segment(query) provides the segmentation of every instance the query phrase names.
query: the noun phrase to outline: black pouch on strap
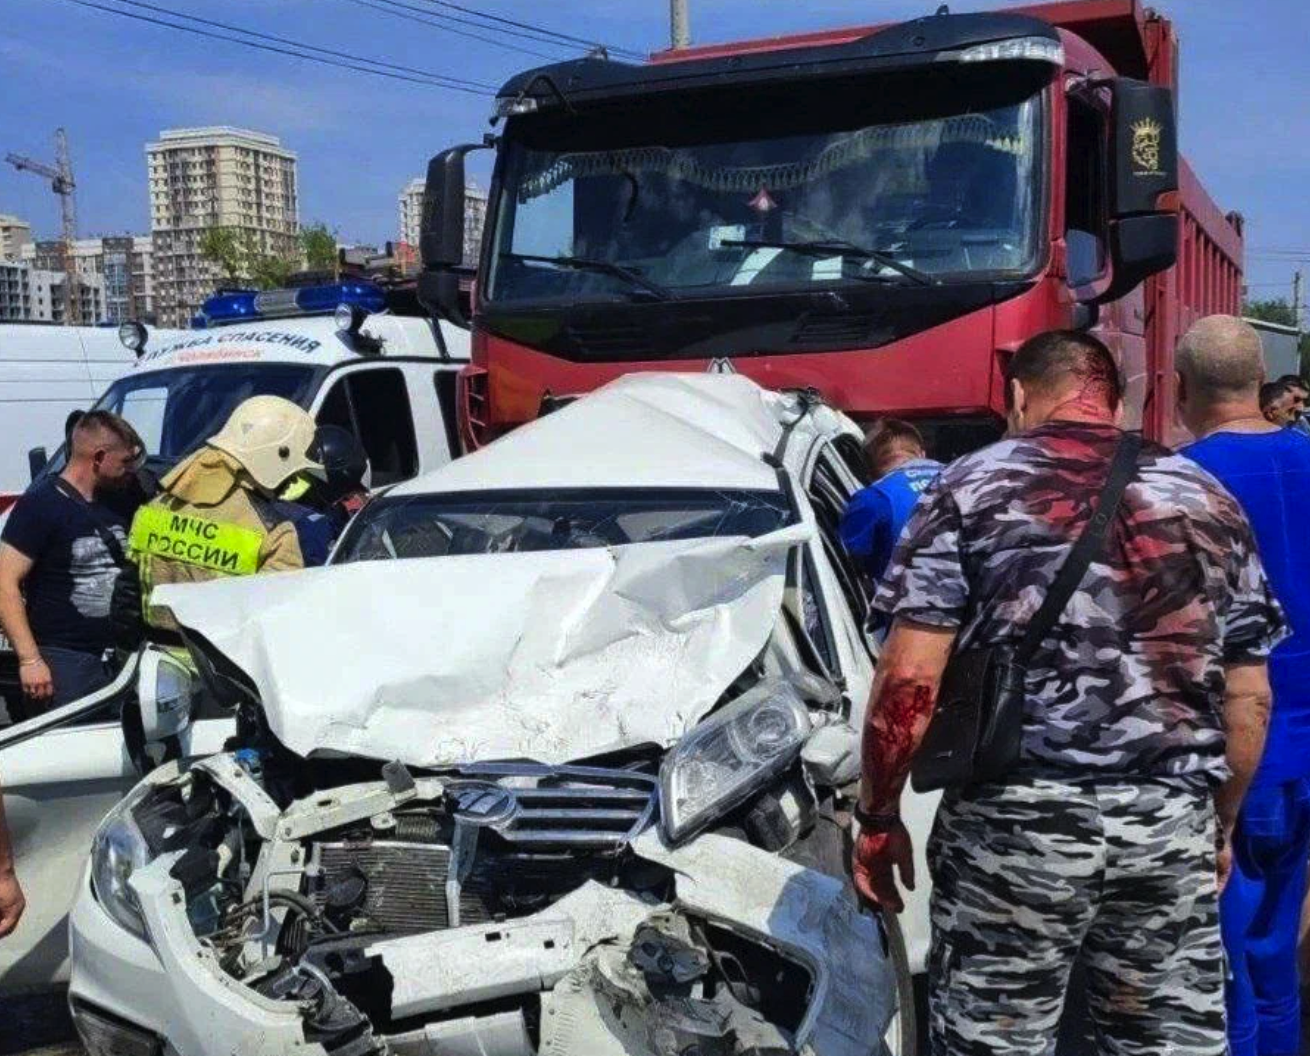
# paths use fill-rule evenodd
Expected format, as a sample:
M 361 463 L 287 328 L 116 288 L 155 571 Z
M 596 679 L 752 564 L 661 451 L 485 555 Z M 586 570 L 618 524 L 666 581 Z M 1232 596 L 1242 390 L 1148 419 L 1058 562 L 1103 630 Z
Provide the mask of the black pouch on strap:
M 910 769 L 912 786 L 918 793 L 1002 779 L 1019 761 L 1023 730 L 1026 670 L 1031 659 L 1067 605 L 1104 540 L 1124 492 L 1135 473 L 1142 440 L 1139 434 L 1130 433 L 1123 436 L 1114 454 L 1107 479 L 1090 520 L 1063 563 L 1051 587 L 1017 647 L 994 646 L 955 651 L 944 670 L 934 714 Z

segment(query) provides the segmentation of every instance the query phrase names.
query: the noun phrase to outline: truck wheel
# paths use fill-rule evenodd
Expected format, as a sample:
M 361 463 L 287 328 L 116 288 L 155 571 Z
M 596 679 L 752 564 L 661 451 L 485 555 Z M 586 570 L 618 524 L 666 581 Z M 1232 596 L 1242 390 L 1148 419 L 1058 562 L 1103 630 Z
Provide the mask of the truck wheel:
M 920 1043 L 914 981 L 910 968 L 903 935 L 897 915 L 884 913 L 879 915 L 879 923 L 886 940 L 887 952 L 895 978 L 897 1010 L 884 1036 L 885 1052 L 892 1056 L 918 1056 Z

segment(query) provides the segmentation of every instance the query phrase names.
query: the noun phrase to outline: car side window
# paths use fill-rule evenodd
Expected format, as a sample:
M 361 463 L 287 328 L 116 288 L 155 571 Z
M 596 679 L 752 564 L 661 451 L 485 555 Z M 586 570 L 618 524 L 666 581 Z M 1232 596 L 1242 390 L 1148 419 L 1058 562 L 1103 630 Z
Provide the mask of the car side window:
M 410 401 L 403 372 L 395 368 L 358 371 L 347 377 L 359 437 L 369 457 L 374 487 L 409 479 L 417 473 L 417 449 Z
M 417 448 L 411 406 L 403 372 L 395 368 L 381 368 L 350 373 L 338 380 L 321 405 L 316 417 L 318 424 L 339 426 L 355 433 L 367 452 L 374 487 L 395 483 L 413 477 L 417 471 Z
M 837 577 L 851 613 L 861 626 L 865 624 L 871 608 L 871 585 L 862 571 L 848 553 L 840 537 L 840 522 L 853 492 L 831 460 L 835 457 L 830 450 L 824 450 L 817 460 L 808 491 L 821 535 L 823 547 Z
M 812 557 L 807 551 L 798 568 L 801 606 L 801 621 L 805 635 L 828 675 L 839 675 L 839 667 L 832 629 L 823 606 L 823 599 Z
M 318 425 L 331 425 L 340 427 L 354 433 L 356 429 L 347 392 L 347 379 L 343 378 L 337 381 L 324 400 L 317 413 L 316 419 Z
M 873 484 L 873 474 L 863 444 L 853 436 L 843 434 L 833 440 L 832 447 L 852 475 L 863 485 Z

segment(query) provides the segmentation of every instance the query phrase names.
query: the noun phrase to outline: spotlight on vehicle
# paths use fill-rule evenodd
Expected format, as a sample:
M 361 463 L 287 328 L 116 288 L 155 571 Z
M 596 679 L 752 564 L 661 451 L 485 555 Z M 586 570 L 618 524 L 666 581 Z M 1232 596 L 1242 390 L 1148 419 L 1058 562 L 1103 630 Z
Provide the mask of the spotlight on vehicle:
M 139 358 L 144 352 L 148 337 L 147 328 L 140 321 L 129 321 L 121 324 L 118 331 L 121 343 Z

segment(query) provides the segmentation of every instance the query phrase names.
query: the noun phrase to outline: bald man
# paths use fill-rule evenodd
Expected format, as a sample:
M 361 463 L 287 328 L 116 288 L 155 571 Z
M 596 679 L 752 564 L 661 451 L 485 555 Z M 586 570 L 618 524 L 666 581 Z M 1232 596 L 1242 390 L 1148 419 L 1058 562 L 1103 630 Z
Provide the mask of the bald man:
M 1274 592 L 1285 607 L 1294 635 L 1275 648 L 1269 663 L 1272 710 L 1265 752 L 1244 801 L 1233 836 L 1233 871 L 1221 905 L 1221 921 L 1232 974 L 1228 995 L 1230 1044 L 1233 1056 L 1281 1056 L 1299 1051 L 1300 1016 L 1296 950 L 1300 909 L 1306 887 L 1306 865 L 1310 850 L 1310 540 L 1310 438 L 1268 420 L 1260 410 L 1264 365 L 1259 335 L 1246 322 L 1232 316 L 1211 316 L 1199 321 L 1182 339 L 1176 353 L 1178 410 L 1181 421 L 1199 440 L 1183 450 L 1225 484 L 1245 509 Z

